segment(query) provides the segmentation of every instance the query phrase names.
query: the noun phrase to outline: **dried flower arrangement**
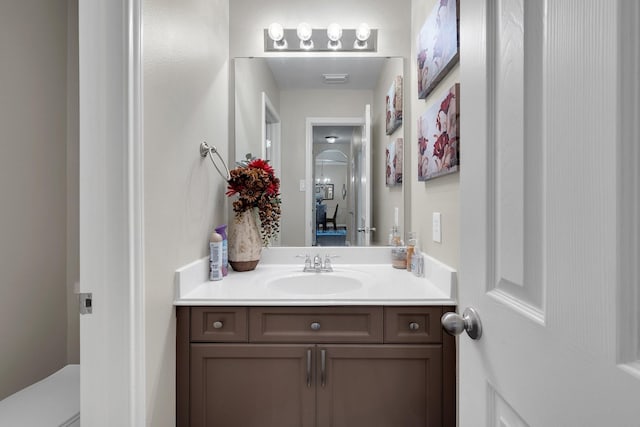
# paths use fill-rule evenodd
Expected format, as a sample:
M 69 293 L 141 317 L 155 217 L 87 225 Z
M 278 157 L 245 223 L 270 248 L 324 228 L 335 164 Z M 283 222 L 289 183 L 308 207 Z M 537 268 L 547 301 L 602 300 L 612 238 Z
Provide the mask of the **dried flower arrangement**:
M 254 158 L 249 154 L 246 161 L 239 163 L 237 167 L 230 171 L 230 177 L 226 194 L 228 197 L 238 194 L 238 199 L 233 202 L 233 208 L 237 218 L 244 212 L 256 208 L 258 212 L 260 221 L 260 230 L 263 243 L 266 247 L 279 231 L 279 223 L 281 214 L 280 181 L 275 175 L 273 168 L 265 160 Z

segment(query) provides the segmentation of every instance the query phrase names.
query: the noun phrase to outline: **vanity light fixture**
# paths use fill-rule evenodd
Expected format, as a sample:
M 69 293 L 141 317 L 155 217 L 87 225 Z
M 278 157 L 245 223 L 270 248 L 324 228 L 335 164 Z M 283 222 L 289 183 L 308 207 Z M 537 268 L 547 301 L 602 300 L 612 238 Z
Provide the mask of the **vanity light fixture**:
M 377 52 L 377 29 L 372 29 L 365 23 L 361 24 L 356 28 L 344 28 L 336 22 L 330 24 L 325 28 L 314 28 L 308 23 L 302 22 L 294 28 L 286 28 L 277 22 L 264 29 L 264 52 L 355 52 Z
M 332 144 L 336 142 L 338 138 L 339 137 L 331 135 L 329 136 L 325 136 L 326 142 Z
M 298 25 L 297 30 L 297 35 L 300 40 L 300 48 L 306 50 L 313 49 L 314 43 L 312 39 L 313 31 L 311 27 L 308 23 L 303 22 Z
M 273 41 L 273 47 L 279 50 L 286 49 L 288 45 L 286 39 L 284 39 L 284 29 L 282 25 L 274 22 L 269 26 L 268 30 L 268 34 L 269 38 Z
M 342 48 L 342 44 L 341 40 L 342 36 L 342 29 L 340 25 L 336 23 L 331 23 L 327 29 L 327 36 L 329 40 L 327 45 L 328 49 L 337 50 Z

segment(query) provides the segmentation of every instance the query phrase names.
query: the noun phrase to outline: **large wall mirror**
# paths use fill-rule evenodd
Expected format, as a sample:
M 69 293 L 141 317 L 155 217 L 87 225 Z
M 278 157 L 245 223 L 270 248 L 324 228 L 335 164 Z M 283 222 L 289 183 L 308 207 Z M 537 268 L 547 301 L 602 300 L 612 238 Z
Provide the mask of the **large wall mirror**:
M 281 180 L 282 205 L 281 234 L 275 245 L 290 246 L 358 246 L 387 244 L 389 230 L 397 217 L 401 227 L 405 206 L 402 182 L 388 183 L 389 147 L 401 145 L 404 138 L 404 125 L 387 135 L 387 109 L 389 89 L 403 73 L 403 58 L 367 57 L 279 57 L 270 58 L 234 58 L 235 106 L 235 161 L 243 159 L 249 154 L 270 160 Z

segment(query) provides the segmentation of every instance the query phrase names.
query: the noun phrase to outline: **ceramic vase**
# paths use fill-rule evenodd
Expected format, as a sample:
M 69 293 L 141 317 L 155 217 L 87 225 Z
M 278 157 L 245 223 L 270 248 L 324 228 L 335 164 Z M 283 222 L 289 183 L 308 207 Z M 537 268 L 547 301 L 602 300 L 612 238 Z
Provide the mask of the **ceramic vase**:
M 253 210 L 249 210 L 234 216 L 229 228 L 228 239 L 228 262 L 235 271 L 250 271 L 255 269 L 260 259 L 262 248 L 262 242 L 256 214 Z

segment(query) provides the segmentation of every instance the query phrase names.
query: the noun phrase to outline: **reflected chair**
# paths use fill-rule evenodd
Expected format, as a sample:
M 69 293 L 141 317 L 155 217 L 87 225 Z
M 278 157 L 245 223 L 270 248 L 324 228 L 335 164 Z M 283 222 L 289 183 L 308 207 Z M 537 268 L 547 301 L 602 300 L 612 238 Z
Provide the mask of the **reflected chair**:
M 334 217 L 326 217 L 326 223 L 331 223 L 333 227 L 333 230 L 337 230 L 336 221 L 338 209 L 339 204 L 336 204 L 335 210 L 333 216 Z M 326 226 L 325 224 L 325 228 L 326 230 Z
M 326 230 L 326 224 L 327 220 L 326 213 L 326 205 L 322 204 L 317 204 L 316 207 L 316 230 L 319 230 L 321 224 L 323 230 Z

